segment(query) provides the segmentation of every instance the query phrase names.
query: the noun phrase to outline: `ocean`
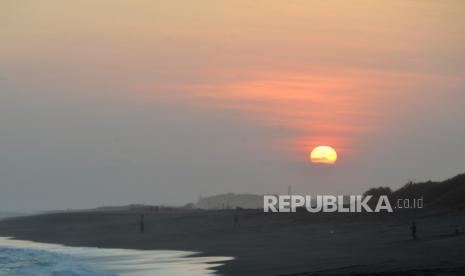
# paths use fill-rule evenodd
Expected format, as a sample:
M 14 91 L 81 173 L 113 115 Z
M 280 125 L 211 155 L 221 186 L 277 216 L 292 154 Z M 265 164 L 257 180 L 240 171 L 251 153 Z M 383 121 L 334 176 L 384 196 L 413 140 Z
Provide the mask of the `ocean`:
M 230 257 L 197 257 L 194 252 L 180 251 L 152 250 L 107 249 L 84 247 L 71 247 L 60 245 L 40 243 L 28 241 L 16 240 L 5 237 L 0 237 L 0 276 L 127 276 L 203 275 L 216 275 L 215 268 L 234 258 Z

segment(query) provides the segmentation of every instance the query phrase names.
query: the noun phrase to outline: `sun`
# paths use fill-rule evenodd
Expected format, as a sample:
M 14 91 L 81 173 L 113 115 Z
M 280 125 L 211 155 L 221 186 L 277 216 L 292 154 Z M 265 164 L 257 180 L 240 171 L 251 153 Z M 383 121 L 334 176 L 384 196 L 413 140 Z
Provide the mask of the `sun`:
M 316 146 L 312 151 L 310 155 L 312 164 L 313 163 L 327 164 L 331 165 L 336 163 L 337 159 L 337 154 L 335 150 L 332 147 L 328 146 Z

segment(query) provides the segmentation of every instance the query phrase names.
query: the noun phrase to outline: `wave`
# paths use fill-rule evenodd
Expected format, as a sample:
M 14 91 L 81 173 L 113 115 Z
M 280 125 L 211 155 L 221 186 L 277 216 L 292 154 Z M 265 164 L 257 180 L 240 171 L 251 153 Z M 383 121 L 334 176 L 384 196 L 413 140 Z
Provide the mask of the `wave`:
M 33 275 L 40 276 L 115 276 L 116 274 L 108 272 L 99 271 L 87 265 L 80 263 L 78 259 L 72 256 L 64 254 L 51 252 L 45 250 L 20 248 L 12 248 L 4 247 L 0 249 L 0 275 L 11 276 L 29 276 Z
M 217 267 L 233 259 L 232 257 L 216 256 L 195 256 L 196 252 L 165 250 L 141 250 L 119 249 L 109 249 L 86 247 L 71 247 L 55 244 L 49 244 L 13 239 L 6 237 L 0 237 L 0 276 L 115 276 L 180 275 L 215 275 Z

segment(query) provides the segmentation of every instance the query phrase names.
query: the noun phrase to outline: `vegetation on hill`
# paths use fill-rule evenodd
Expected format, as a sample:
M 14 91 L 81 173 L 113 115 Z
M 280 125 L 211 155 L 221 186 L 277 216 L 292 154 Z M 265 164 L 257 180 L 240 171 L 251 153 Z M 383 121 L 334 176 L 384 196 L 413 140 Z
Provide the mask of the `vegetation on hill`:
M 426 208 L 427 207 L 451 208 L 456 209 L 465 207 L 465 174 L 459 174 L 459 175 L 441 182 L 435 182 L 431 181 L 415 183 L 409 182 L 399 189 L 395 191 L 391 191 L 390 187 L 379 187 L 370 189 L 363 194 L 366 195 L 371 195 L 375 197 L 382 195 L 387 195 L 393 201 L 398 199 L 413 198 L 422 198 Z

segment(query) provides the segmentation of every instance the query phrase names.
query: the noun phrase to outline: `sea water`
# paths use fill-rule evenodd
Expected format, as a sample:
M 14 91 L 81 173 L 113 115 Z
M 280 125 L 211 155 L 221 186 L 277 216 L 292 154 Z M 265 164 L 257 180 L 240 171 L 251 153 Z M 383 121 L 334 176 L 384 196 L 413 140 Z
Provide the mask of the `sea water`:
M 133 276 L 154 276 L 177 275 L 215 275 L 215 268 L 234 258 L 228 257 L 202 257 L 194 256 L 195 252 L 180 251 L 146 250 L 109 249 L 82 247 L 70 247 L 59 245 L 32 242 L 0 237 L 0 276 L 7 276 Z

